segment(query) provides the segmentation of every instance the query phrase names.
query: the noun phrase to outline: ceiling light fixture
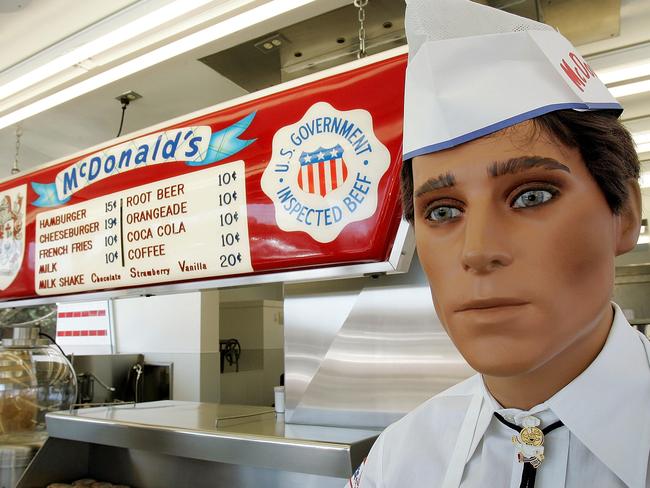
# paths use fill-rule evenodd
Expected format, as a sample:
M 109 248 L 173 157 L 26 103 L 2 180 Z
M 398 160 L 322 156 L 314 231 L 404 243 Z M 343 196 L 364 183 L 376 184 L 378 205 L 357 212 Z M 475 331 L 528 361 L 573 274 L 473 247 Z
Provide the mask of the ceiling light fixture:
M 178 18 L 211 2 L 213 0 L 176 0 L 158 9 L 74 49 L 67 53 L 41 65 L 35 69 L 28 72 L 0 86 L 0 100 L 4 99 L 61 72 L 66 69 L 79 64 L 84 69 L 84 63 L 91 58 L 112 48 L 145 33 L 149 32 L 162 25 Z
M 622 66 L 597 70 L 597 74 L 601 81 L 606 84 L 611 84 L 643 77 L 650 76 L 650 61 L 644 61 L 639 63 L 630 64 Z
M 650 238 L 648 225 L 648 221 L 646 218 L 642 218 L 641 223 L 639 235 L 637 242 L 637 244 L 643 244 L 650 243 Z
M 608 86 L 613 96 L 620 98 L 650 91 L 650 42 L 646 42 L 631 47 L 623 48 L 589 57 L 589 61 L 601 81 Z
M 640 155 L 640 153 L 650 152 L 650 130 L 639 132 L 631 134 L 635 143 L 637 151 Z
M 220 39 L 249 27 L 308 4 L 316 0 L 272 0 L 267 3 L 222 21 L 142 55 L 46 97 L 0 117 L 0 129 L 13 124 L 122 78 L 142 70 L 213 41 Z
M 616 98 L 621 98 L 627 96 L 648 92 L 650 92 L 650 75 L 647 79 L 643 79 L 638 81 L 634 81 L 630 83 L 621 84 L 613 86 L 608 86 L 610 93 Z
M 639 186 L 642 188 L 650 188 L 650 173 L 646 172 L 642 172 L 640 175 L 639 180 Z

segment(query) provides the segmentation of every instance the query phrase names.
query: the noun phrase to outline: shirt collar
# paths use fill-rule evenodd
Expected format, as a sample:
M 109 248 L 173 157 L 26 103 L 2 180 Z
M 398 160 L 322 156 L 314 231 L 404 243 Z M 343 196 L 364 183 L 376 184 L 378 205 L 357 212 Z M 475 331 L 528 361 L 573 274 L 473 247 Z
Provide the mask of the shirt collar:
M 613 323 L 604 347 L 594 361 L 579 376 L 548 400 L 527 412 L 531 414 L 550 409 L 582 443 L 628 486 L 645 486 L 650 448 L 650 417 L 646 409 L 650 402 L 650 372 L 649 359 L 650 347 L 629 324 L 618 306 L 612 303 L 615 312 Z M 480 376 L 475 385 L 475 393 L 483 396 L 482 407 L 478 418 L 468 459 L 472 456 L 478 444 L 484 435 L 495 412 L 504 410 L 489 392 Z
M 647 344 L 636 330 L 631 327 L 618 306 L 613 304 L 615 312 L 613 323 L 604 347 L 589 367 L 580 375 L 546 402 L 574 435 L 628 486 L 645 486 L 650 448 L 650 417 L 647 412 L 650 401 L 650 371 Z

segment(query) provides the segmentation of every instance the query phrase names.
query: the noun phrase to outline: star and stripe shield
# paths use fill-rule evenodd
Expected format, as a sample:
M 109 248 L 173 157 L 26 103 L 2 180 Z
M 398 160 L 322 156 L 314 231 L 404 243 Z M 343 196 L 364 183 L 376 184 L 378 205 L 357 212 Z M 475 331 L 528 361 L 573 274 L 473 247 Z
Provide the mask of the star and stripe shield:
M 324 197 L 329 193 L 344 184 L 348 175 L 348 169 L 344 159 L 344 150 L 338 143 L 336 146 L 328 148 L 321 147 L 317 150 L 312 152 L 303 152 L 300 157 L 300 169 L 298 173 L 298 185 L 305 193 L 316 194 Z

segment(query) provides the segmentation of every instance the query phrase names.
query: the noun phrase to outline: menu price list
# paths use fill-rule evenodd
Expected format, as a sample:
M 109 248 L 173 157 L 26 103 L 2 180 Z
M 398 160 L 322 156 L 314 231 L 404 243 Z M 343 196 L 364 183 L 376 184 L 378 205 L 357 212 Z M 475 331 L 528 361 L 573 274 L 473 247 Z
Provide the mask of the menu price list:
M 93 199 L 82 203 L 38 214 L 36 224 L 35 289 L 38 295 L 53 295 L 99 289 L 114 288 L 252 272 L 248 231 L 244 161 L 238 161 L 213 167 Z

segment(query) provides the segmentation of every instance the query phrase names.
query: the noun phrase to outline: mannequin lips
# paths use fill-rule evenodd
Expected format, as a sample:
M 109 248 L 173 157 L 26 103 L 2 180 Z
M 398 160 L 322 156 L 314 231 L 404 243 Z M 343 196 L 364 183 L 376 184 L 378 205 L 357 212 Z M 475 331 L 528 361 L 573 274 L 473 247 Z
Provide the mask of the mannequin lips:
M 491 298 L 487 299 L 479 299 L 470 301 L 465 303 L 458 308 L 455 312 L 480 311 L 500 310 L 504 309 L 528 304 L 529 302 L 514 298 Z

